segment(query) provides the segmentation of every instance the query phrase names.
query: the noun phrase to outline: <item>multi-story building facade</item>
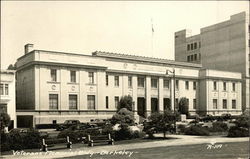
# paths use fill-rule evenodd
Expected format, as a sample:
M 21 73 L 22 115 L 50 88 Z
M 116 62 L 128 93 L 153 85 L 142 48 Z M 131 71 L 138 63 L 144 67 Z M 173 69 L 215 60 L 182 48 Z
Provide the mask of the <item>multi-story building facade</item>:
M 225 21 L 217 24 L 212 25 L 207 27 L 201 28 L 200 34 L 191 36 L 191 30 L 185 30 L 179 31 L 175 33 L 175 60 L 184 62 L 199 63 L 205 68 L 212 69 L 227 71 L 239 72 L 242 73 L 242 80 L 243 78 L 242 87 L 242 105 L 244 110 L 250 106 L 250 64 L 249 66 L 250 59 L 250 55 L 249 50 L 250 42 L 249 38 L 250 32 L 249 17 L 249 13 L 243 12 L 231 16 L 230 20 Z
M 3 112 L 7 113 L 10 117 L 10 121 L 11 120 L 8 128 L 9 130 L 16 127 L 16 105 L 15 86 L 15 71 L 11 70 L 1 70 L 0 75 L 1 79 L 0 86 L 0 111 Z
M 29 51 L 33 45 L 29 44 L 25 48 L 25 55 L 19 58 L 16 63 L 17 69 L 16 75 L 17 81 L 17 116 L 18 126 L 27 126 L 46 123 L 59 123 L 63 122 L 67 119 L 78 119 L 83 122 L 98 118 L 104 119 L 109 118 L 116 112 L 120 98 L 125 95 L 131 95 L 133 99 L 133 109 L 137 118 L 142 117 L 147 117 L 150 113 L 162 111 L 168 108 L 173 109 L 174 102 L 173 75 L 166 75 L 166 70 L 170 70 L 175 69 L 175 100 L 177 101 L 182 97 L 188 98 L 189 102 L 189 110 L 191 114 L 199 113 L 206 114 L 208 113 L 216 115 L 227 113 L 235 115 L 241 114 L 241 73 L 221 72 L 210 70 L 202 70 L 201 64 L 178 62 L 170 60 L 120 54 L 101 52 L 94 52 L 92 56 L 79 54 L 40 50 Z M 228 85 L 228 90 L 224 91 L 218 86 L 218 90 L 215 91 L 209 88 L 214 84 L 210 80 L 218 82 L 219 86 L 222 80 Z M 214 108 L 210 106 L 211 102 L 214 97 L 218 102 L 218 107 Z M 227 107 L 222 108 L 221 101 L 226 98 L 227 100 Z M 232 84 L 235 86 L 233 91 L 230 89 Z M 230 100 L 234 100 L 232 105 Z M 202 92 L 205 96 L 201 97 Z M 213 96 L 214 92 L 218 94 Z

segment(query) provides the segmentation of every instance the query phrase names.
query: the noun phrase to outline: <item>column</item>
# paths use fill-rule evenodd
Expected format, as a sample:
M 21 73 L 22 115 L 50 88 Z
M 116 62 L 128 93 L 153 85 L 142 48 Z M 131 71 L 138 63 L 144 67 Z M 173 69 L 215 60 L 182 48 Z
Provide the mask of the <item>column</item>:
M 147 112 L 147 117 L 150 116 L 151 110 L 151 80 L 150 76 L 146 76 L 146 81 L 145 85 L 146 89 L 145 88 L 146 92 L 146 112 L 147 110 L 146 114 Z
M 158 96 L 159 108 L 159 112 L 160 112 L 164 111 L 163 102 L 163 92 L 164 94 L 163 90 L 164 92 L 163 85 L 163 79 L 164 78 L 160 77 L 158 83 L 159 83 L 158 86 Z
M 96 95 L 97 93 L 96 99 L 97 103 L 96 104 L 96 109 L 98 110 L 102 110 L 106 109 L 105 106 L 106 108 L 105 103 L 105 89 L 106 85 L 105 80 L 106 79 L 105 72 L 101 70 L 98 70 L 97 73 L 97 91 Z

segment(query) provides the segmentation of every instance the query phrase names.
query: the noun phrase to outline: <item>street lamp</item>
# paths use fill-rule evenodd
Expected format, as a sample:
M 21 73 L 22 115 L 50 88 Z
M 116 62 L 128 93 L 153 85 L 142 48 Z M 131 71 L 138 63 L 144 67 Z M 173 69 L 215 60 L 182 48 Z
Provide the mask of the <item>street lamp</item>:
M 174 91 L 173 95 L 174 101 L 173 99 L 174 111 L 175 116 L 174 121 L 174 131 L 176 134 L 176 112 L 175 114 L 176 110 L 176 106 L 175 102 L 176 104 L 175 97 L 175 83 L 176 85 L 175 76 L 175 70 L 173 67 L 173 71 L 167 69 L 166 71 L 166 75 L 169 75 L 170 72 L 173 76 L 173 93 Z

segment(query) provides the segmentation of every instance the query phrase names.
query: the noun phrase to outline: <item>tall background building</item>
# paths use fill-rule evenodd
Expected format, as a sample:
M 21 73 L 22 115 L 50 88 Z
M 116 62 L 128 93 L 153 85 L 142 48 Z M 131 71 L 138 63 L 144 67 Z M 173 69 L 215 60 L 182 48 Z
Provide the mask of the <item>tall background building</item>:
M 231 16 L 229 20 L 216 24 L 202 28 L 201 29 L 199 34 L 191 36 L 191 30 L 182 30 L 175 33 L 175 60 L 185 62 L 198 63 L 202 64 L 203 69 L 204 68 L 228 71 L 238 72 L 242 73 L 242 102 L 243 110 L 249 109 L 250 103 L 250 76 L 249 78 L 250 70 L 250 55 L 249 50 L 250 42 L 249 38 L 250 32 L 249 17 L 249 13 L 243 12 Z

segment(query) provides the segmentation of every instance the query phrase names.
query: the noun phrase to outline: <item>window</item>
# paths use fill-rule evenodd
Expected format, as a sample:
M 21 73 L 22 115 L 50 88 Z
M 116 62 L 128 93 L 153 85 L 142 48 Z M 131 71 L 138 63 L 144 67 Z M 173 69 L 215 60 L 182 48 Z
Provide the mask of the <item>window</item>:
M 194 54 L 194 61 L 198 60 L 197 59 L 197 54 Z
M 89 110 L 94 110 L 95 108 L 95 95 L 88 95 L 87 98 L 87 105 Z
M 236 109 L 236 100 L 232 100 L 232 109 Z
M 109 84 L 109 77 L 110 76 L 106 75 L 106 86 L 110 85 Z
M 153 88 L 157 88 L 157 84 L 158 80 L 154 78 L 152 78 L 151 81 L 151 87 Z
M 70 71 L 70 82 L 71 82 L 75 83 L 76 81 L 76 71 Z
M 191 61 L 193 61 L 193 55 L 191 55 Z
M 69 109 L 72 110 L 76 110 L 77 108 L 77 95 L 69 95 Z
M 197 49 L 197 43 L 195 41 L 194 45 L 194 49 Z
M 94 72 L 89 72 L 88 75 L 89 79 L 89 83 L 92 84 L 94 84 Z
M 187 60 L 189 63 L 190 59 L 190 56 L 187 56 Z
M 189 81 L 185 81 L 185 89 L 187 89 L 188 91 L 189 87 Z
M 132 87 L 132 77 L 130 75 L 128 78 L 128 87 Z
M 196 99 L 193 99 L 193 109 L 196 109 Z
M 191 45 L 191 50 L 193 50 L 193 42 Z
M 214 80 L 213 85 L 214 90 L 217 90 L 217 82 L 215 81 Z
M 217 99 L 213 99 L 213 109 L 217 109 Z
M 225 99 L 223 99 L 223 109 L 227 109 L 227 100 Z
M 193 85 L 193 90 L 196 90 L 196 82 L 194 80 Z
M 56 82 L 57 80 L 57 70 L 55 69 L 51 69 L 50 71 L 51 77 L 51 81 Z
M 58 109 L 58 94 L 49 94 L 49 109 L 53 110 Z
M 187 45 L 187 49 L 189 52 L 190 48 L 190 44 Z
M 236 89 L 236 84 L 234 83 L 232 83 L 232 90 L 235 91 Z
M 223 82 L 223 90 L 226 91 L 226 82 Z
M 142 77 L 138 77 L 138 87 L 144 87 L 144 78 Z
M 115 108 L 118 108 L 119 102 L 119 97 L 117 96 L 115 96 Z
M 176 82 L 175 88 L 178 89 L 179 89 L 179 80 L 174 81 Z
M 165 79 L 164 80 L 164 84 L 163 82 L 164 88 L 165 88 L 169 89 L 170 85 L 170 84 L 169 80 Z
M 110 108 L 109 107 L 109 99 L 107 95 L 106 97 L 106 109 Z
M 9 95 L 9 85 L 7 84 L 5 84 L 5 95 Z
M 0 95 L 4 95 L 4 85 L 2 84 L 0 84 Z
M 119 86 L 119 76 L 114 76 L 115 82 L 115 86 Z

